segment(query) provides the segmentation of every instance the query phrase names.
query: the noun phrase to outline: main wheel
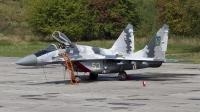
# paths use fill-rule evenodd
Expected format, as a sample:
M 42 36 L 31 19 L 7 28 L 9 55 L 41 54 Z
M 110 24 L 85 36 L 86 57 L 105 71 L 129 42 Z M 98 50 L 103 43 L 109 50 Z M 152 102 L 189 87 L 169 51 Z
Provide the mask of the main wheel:
M 127 75 L 125 71 L 120 71 L 118 75 L 118 77 L 119 81 L 123 81 L 127 80 Z
M 91 80 L 96 80 L 98 78 L 98 74 L 91 73 L 90 72 L 89 77 Z

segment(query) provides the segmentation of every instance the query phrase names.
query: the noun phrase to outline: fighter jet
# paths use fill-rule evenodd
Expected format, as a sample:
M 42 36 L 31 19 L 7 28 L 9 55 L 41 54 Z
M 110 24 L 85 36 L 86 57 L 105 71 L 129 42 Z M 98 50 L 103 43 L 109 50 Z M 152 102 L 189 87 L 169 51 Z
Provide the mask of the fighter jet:
M 121 81 L 125 81 L 128 76 L 125 70 L 141 69 L 151 67 L 157 67 L 157 68 L 161 66 L 165 59 L 165 54 L 167 49 L 168 37 L 168 31 L 169 27 L 167 25 L 163 25 L 155 35 L 143 49 L 136 52 L 134 52 L 134 30 L 132 25 L 128 24 L 116 41 L 113 46 L 109 49 L 102 48 L 90 46 L 80 45 L 73 44 L 66 35 L 59 31 L 55 31 L 51 36 L 60 43 L 58 47 L 54 44 L 52 44 L 45 49 L 37 52 L 33 54 L 27 56 L 19 60 L 16 64 L 26 66 L 39 66 L 51 64 L 61 64 L 66 67 L 64 57 L 60 54 L 67 53 L 71 60 L 73 65 L 74 70 L 78 72 L 89 72 L 90 79 L 95 80 L 98 78 L 98 74 L 118 73 L 118 79 Z

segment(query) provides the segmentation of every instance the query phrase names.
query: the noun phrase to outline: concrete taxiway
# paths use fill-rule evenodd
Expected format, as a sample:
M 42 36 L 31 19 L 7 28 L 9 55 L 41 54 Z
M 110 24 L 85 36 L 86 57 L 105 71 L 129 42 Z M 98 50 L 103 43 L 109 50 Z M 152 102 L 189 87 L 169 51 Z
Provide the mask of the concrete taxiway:
M 68 75 L 63 75 L 63 67 L 60 65 L 50 65 L 43 68 L 37 67 L 26 67 L 15 65 L 15 62 L 20 58 L 12 58 L 0 57 L 0 112 L 71 112 L 116 112 L 120 111 L 127 112 L 125 111 L 136 112 L 200 112 L 200 64 L 178 64 L 164 63 L 162 67 L 158 68 L 151 68 L 127 71 L 131 79 L 127 81 L 118 81 L 117 74 L 99 75 L 98 81 L 90 81 L 86 80 L 87 74 L 79 74 L 83 79 L 83 81 L 77 85 L 70 85 Z M 143 87 L 142 83 L 144 80 L 147 87 Z

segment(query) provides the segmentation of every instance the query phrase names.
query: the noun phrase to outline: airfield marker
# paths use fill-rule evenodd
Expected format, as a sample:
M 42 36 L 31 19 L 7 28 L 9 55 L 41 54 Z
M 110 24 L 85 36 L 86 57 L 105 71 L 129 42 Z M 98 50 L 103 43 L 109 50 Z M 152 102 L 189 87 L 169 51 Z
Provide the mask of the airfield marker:
M 145 81 L 142 82 L 144 88 L 145 86 L 146 88 L 146 84 Z
M 130 76 L 129 78 L 128 76 L 126 80 L 131 80 Z

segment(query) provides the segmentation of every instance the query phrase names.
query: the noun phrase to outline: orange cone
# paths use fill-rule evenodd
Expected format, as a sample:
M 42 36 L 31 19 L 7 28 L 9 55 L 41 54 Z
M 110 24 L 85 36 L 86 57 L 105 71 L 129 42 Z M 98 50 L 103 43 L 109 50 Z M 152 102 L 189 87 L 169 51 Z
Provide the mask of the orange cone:
M 128 76 L 126 80 L 131 80 L 130 76 L 129 78 Z
M 146 84 L 145 81 L 142 82 L 144 88 L 145 86 L 146 88 Z

